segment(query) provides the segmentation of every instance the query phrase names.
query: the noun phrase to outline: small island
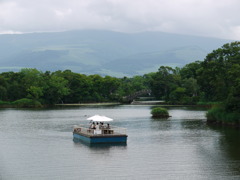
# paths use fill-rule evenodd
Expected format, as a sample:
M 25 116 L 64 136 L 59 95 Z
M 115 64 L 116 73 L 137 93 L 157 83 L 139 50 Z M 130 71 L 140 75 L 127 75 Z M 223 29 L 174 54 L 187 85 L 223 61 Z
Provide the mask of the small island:
M 152 109 L 151 112 L 153 118 L 166 118 L 170 117 L 167 109 L 166 108 L 156 107 Z

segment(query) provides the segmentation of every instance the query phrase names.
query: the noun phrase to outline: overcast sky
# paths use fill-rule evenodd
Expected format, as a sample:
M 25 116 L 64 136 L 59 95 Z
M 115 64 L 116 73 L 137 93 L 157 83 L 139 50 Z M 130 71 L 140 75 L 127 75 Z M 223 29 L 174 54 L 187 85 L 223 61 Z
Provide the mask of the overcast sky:
M 156 31 L 203 36 L 240 40 L 240 0 L 0 0 L 0 33 L 17 33 L 34 32 L 57 31 L 84 29 L 98 29 L 111 30 L 123 32 Z

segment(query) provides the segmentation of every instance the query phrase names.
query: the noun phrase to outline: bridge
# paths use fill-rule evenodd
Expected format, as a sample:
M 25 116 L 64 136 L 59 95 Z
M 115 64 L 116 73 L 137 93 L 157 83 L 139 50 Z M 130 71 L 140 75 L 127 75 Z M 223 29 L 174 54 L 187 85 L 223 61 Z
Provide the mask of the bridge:
M 129 103 L 130 103 L 135 99 L 138 97 L 140 97 L 140 96 L 148 94 L 149 96 L 151 94 L 151 90 L 150 89 L 146 89 L 144 90 L 138 91 L 134 93 L 127 96 L 123 97 L 123 101 Z

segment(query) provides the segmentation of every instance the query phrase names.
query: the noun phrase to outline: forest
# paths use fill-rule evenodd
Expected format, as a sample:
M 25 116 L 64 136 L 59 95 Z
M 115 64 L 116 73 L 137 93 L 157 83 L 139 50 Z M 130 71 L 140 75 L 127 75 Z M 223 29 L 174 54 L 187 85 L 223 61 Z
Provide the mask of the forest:
M 212 108 L 208 111 L 207 116 L 209 122 L 216 123 L 240 125 L 240 107 L 240 42 L 233 42 L 224 45 L 208 54 L 203 61 L 196 61 L 188 64 L 181 68 L 178 67 L 174 68 L 166 66 L 161 66 L 158 71 L 146 74 L 142 76 L 127 77 L 119 78 L 108 76 L 103 77 L 99 75 L 88 75 L 76 73 L 69 70 L 50 72 L 51 71 L 42 72 L 36 69 L 25 68 L 18 72 L 4 72 L 0 74 L 0 107 L 40 107 L 53 105 L 59 103 L 78 103 L 101 102 L 131 102 L 131 97 L 140 92 L 147 92 L 141 96 L 151 96 L 159 100 L 163 100 L 168 104 L 195 105 L 205 104 L 210 104 Z

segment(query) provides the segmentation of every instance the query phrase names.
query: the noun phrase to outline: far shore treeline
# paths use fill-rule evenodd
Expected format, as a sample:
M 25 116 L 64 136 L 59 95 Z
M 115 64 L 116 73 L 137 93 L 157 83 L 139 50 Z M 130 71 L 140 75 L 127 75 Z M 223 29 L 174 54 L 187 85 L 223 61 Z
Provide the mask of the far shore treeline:
M 208 111 L 207 116 L 209 122 L 227 124 L 239 125 L 240 113 L 240 42 L 233 42 L 224 45 L 220 48 L 209 53 L 203 61 L 196 61 L 188 64 L 181 68 L 178 67 L 174 68 L 166 66 L 161 66 L 158 71 L 146 74 L 142 76 L 127 77 L 119 78 L 108 76 L 103 77 L 99 75 L 87 75 L 75 73 L 70 70 L 51 72 L 50 71 L 42 72 L 36 69 L 31 69 L 27 68 L 23 69 L 19 72 L 4 72 L 0 74 L 0 107 L 39 107 L 53 105 L 57 103 L 78 103 L 101 102 L 128 102 L 133 99 L 130 98 L 141 92 L 143 96 L 149 96 L 149 91 L 155 99 L 163 100 L 169 104 L 181 104 L 186 105 L 207 104 L 211 104 L 212 108 Z

